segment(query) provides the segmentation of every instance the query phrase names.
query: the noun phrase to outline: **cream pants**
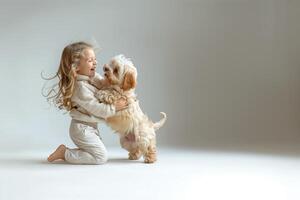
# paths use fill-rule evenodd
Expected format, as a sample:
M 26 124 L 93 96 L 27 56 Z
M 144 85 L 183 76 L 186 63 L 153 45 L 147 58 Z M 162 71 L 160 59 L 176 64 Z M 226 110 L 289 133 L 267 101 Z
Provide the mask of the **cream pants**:
M 67 148 L 65 154 L 65 159 L 68 163 L 77 164 L 104 164 L 107 160 L 107 151 L 103 143 L 97 128 L 97 123 L 92 123 L 84 122 L 72 119 L 69 131 L 70 137 L 74 143 L 79 149 L 71 149 Z

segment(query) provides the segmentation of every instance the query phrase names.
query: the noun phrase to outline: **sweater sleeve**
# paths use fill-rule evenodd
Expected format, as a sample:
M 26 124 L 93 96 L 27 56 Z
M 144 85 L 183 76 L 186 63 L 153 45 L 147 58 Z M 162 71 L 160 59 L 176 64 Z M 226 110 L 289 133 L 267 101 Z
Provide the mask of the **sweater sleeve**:
M 96 98 L 93 93 L 92 91 L 91 91 L 83 85 L 81 84 L 80 83 L 76 89 L 75 89 L 72 100 L 74 102 L 87 111 L 88 113 L 97 117 L 103 118 L 105 119 L 115 114 L 115 107 L 112 105 L 101 103 Z

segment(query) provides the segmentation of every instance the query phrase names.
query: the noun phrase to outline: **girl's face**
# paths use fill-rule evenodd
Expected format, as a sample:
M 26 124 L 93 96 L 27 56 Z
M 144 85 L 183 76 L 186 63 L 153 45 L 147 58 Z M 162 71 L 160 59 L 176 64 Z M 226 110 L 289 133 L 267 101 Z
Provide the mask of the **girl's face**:
M 77 74 L 88 76 L 91 78 L 95 76 L 95 73 L 97 62 L 94 51 L 92 51 L 94 50 L 89 48 L 89 49 L 84 50 L 83 55 L 80 60 L 76 70 Z

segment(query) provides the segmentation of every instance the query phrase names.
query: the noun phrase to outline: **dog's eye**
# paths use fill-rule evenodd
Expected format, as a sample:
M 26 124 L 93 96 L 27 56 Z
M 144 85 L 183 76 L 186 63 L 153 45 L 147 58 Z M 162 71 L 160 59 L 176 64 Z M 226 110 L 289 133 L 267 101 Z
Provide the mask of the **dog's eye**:
M 118 69 L 116 67 L 113 72 L 114 73 L 118 73 Z

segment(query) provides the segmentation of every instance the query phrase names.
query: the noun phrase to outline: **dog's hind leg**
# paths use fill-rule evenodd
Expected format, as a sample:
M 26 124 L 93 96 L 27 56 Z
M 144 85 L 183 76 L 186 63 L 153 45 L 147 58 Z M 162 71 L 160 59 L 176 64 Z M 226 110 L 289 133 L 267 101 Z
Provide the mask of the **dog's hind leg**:
M 147 150 L 147 151 L 144 156 L 144 162 L 147 163 L 153 163 L 157 160 L 157 156 L 155 155 L 157 154 L 155 145 L 150 145 Z
M 130 150 L 128 155 L 130 156 L 128 158 L 131 160 L 136 160 L 140 159 L 140 158 L 142 155 L 142 153 L 139 148 L 135 149 Z
M 120 139 L 120 143 L 122 147 L 122 148 L 126 149 L 129 153 L 128 154 L 128 159 L 133 160 L 137 160 L 142 156 L 142 152 L 138 146 L 137 143 L 133 142 L 132 141 L 127 138 L 129 137 L 123 137 L 121 138 Z

